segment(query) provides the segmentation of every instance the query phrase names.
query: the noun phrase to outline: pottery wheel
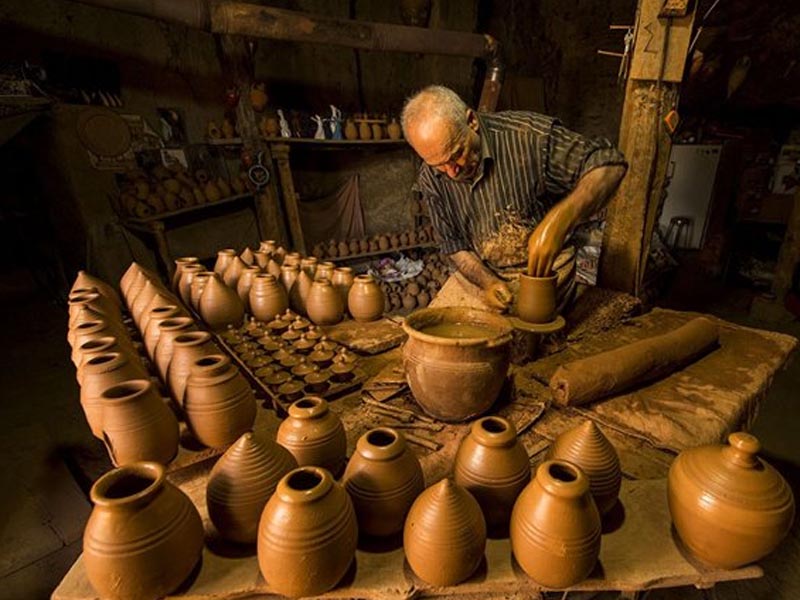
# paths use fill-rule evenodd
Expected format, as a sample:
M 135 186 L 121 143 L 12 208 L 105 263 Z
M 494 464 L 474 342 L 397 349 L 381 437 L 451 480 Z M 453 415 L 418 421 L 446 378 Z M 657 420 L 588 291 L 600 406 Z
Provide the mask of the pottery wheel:
M 76 127 L 79 138 L 83 146 L 98 156 L 109 157 L 114 157 L 122 155 L 131 147 L 131 135 L 130 130 L 125 120 L 116 113 L 108 109 L 92 108 L 84 111 L 80 114 Z
M 565 327 L 566 322 L 563 316 L 559 315 L 552 321 L 545 323 L 538 324 L 525 321 L 516 316 L 508 315 L 506 317 L 513 327 L 517 330 L 541 334 L 550 334 L 559 331 Z

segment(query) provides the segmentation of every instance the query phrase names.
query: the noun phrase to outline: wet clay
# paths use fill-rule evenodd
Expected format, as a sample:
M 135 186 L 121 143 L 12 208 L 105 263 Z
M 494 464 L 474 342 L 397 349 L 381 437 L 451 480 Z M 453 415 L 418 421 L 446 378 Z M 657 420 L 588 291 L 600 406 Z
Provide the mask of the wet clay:
M 422 333 L 435 336 L 454 339 L 477 338 L 491 338 L 496 336 L 496 329 L 491 328 L 469 323 L 459 322 L 451 323 L 440 323 L 421 329 Z
M 623 391 L 637 385 L 664 377 L 690 364 L 716 347 L 718 343 L 719 334 L 717 325 L 707 318 L 699 317 L 668 333 L 643 340 L 606 352 L 568 363 L 559 367 L 550 380 L 550 388 L 555 402 L 561 405 L 580 406 Z
M 519 289 L 517 301 L 517 314 L 519 318 L 525 321 L 539 324 L 551 322 L 556 316 L 556 292 L 558 275 L 553 275 L 546 277 L 536 277 L 520 274 L 519 279 Z

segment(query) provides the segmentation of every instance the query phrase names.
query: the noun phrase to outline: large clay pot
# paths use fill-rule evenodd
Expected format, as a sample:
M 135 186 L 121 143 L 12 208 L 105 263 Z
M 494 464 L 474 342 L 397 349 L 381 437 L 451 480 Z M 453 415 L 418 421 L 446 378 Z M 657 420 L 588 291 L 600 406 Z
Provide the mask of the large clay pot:
M 320 467 L 306 466 L 293 470 L 281 479 L 274 493 L 267 503 L 260 519 L 258 539 L 258 560 L 261 571 L 271 590 L 289 597 L 312 596 L 321 594 L 335 587 L 346 573 L 354 559 L 358 536 L 356 518 L 351 500 L 340 484 L 335 482 L 329 472 Z
M 288 296 L 283 286 L 278 283 L 274 276 L 264 273 L 254 275 L 252 286 L 249 293 L 249 301 L 251 314 L 258 320 L 264 322 L 270 322 L 276 315 L 284 313 L 288 307 Z
M 224 284 L 233 290 L 236 290 L 239 278 L 248 265 L 238 256 L 234 256 L 225 270 L 222 276 Z
M 257 541 L 259 520 L 267 502 L 274 492 L 280 479 L 298 466 L 293 456 L 285 449 L 274 442 L 257 440 L 252 432 L 246 432 L 226 451 L 213 467 L 209 476 L 206 492 L 206 500 L 209 516 L 216 529 L 223 538 L 238 543 L 251 544 Z
M 256 401 L 249 383 L 226 355 L 215 354 L 199 358 L 193 363 L 186 385 L 183 407 L 186 415 L 187 425 L 197 440 L 208 447 L 223 447 L 233 442 L 244 433 L 251 430 L 256 417 Z
M 142 333 L 143 342 L 147 355 L 154 360 L 156 346 L 161 332 L 160 325 L 164 320 L 187 315 L 182 309 L 175 305 L 169 305 L 167 306 L 159 307 L 152 310 L 148 321 L 148 325 Z
M 201 317 L 208 327 L 215 331 L 224 331 L 229 326 L 237 327 L 241 325 L 244 317 L 244 307 L 236 291 L 225 285 L 219 275 L 211 274 L 200 298 L 199 311 Z
M 477 500 L 485 517 L 490 534 L 504 535 L 507 531 L 514 502 L 531 479 L 531 468 L 526 450 L 517 439 L 515 427 L 508 420 L 495 416 L 477 419 L 472 425 L 469 433 L 462 441 L 455 458 L 454 481 L 469 491 Z
M 191 296 L 191 288 L 193 279 L 196 274 L 205 271 L 205 267 L 201 263 L 184 265 L 181 269 L 181 273 L 177 292 L 184 305 L 191 308 L 192 307 Z
M 428 414 L 445 421 L 460 421 L 479 415 L 489 409 L 497 398 L 503 385 L 510 361 L 510 344 L 512 337 L 512 327 L 505 318 L 487 311 L 458 307 L 420 309 L 408 316 L 404 321 L 403 328 L 409 336 L 403 348 L 404 366 L 407 380 L 416 400 Z
M 792 491 L 786 481 L 773 467 L 757 456 L 761 443 L 753 436 L 740 431 L 728 437 L 729 445 L 710 445 L 684 450 L 673 462 L 668 475 L 668 495 L 669 507 L 676 530 L 689 551 L 704 563 L 723 569 L 734 569 L 758 560 L 771 552 L 784 537 L 792 525 L 795 507 Z
M 112 470 L 101 477 L 92 487 L 90 494 L 94 507 L 85 527 L 83 538 L 83 563 L 89 581 L 100 597 L 116 600 L 139 600 L 145 598 L 161 598 L 175 590 L 191 573 L 201 556 L 204 538 L 204 530 L 200 516 L 189 498 L 166 479 L 163 465 L 152 462 L 138 462 Z
M 378 319 L 382 316 L 385 306 L 385 299 L 382 291 L 377 283 L 371 275 L 365 274 L 355 276 L 353 283 L 349 291 L 347 305 L 348 311 L 355 320 L 361 322 L 366 322 Z
M 519 496 L 512 512 L 510 528 L 510 536 L 512 551 L 521 568 L 536 582 L 547 587 L 561 589 L 571 586 L 585 579 L 592 571 L 599 555 L 601 540 L 601 525 L 599 513 L 590 493 L 588 479 L 578 467 L 563 461 L 545 461 L 537 469 L 536 476 Z
M 296 279 L 289 292 L 289 307 L 295 312 L 306 317 L 306 305 L 308 297 L 313 281 L 306 271 L 301 269 L 298 274 Z
M 369 431 L 359 438 L 355 452 L 348 462 L 342 481 L 352 500 L 355 508 L 360 532 L 372 536 L 386 536 L 398 533 L 402 530 L 407 513 L 414 501 L 424 489 L 424 477 L 418 458 L 407 446 L 403 435 L 391 428 L 381 427 Z
M 438 586 L 455 585 L 469 578 L 475 571 L 483 559 L 486 541 L 486 526 L 480 507 L 472 495 L 449 479 L 444 479 L 423 492 L 412 505 L 404 526 L 404 550 L 409 564 L 417 576 L 429 583 Z
M 201 357 L 219 353 L 219 349 L 213 341 L 210 333 L 202 331 L 189 331 L 178 335 L 173 339 L 172 348 L 172 356 L 168 366 L 166 383 L 171 396 L 179 407 L 183 408 L 186 383 L 194 362 Z
M 243 304 L 246 313 L 251 313 L 249 302 L 249 293 L 256 275 L 261 273 L 261 269 L 257 266 L 249 266 L 244 269 L 240 276 L 236 286 L 236 291 Z
M 173 413 L 162 400 L 152 383 L 144 379 L 129 380 L 106 389 L 101 393 L 102 413 L 101 417 L 103 438 L 113 464 L 118 466 L 144 460 L 168 464 L 176 454 L 178 447 L 178 423 Z
M 557 275 L 546 277 L 532 277 L 521 273 L 519 280 L 519 290 L 517 300 L 517 314 L 521 320 L 539 324 L 553 321 L 556 316 L 556 291 Z
M 548 458 L 554 460 L 563 460 L 578 466 L 588 478 L 591 492 L 601 516 L 609 512 L 616 503 L 621 484 L 621 470 L 619 458 L 615 449 L 593 421 L 588 420 L 582 424 L 565 432 L 558 437 L 550 448 Z
M 177 294 L 180 294 L 180 281 L 185 267 L 191 264 L 199 264 L 199 258 L 195 256 L 189 256 L 185 257 L 180 257 L 174 260 L 175 268 L 171 280 L 171 290 Z
M 306 302 L 306 308 L 309 319 L 318 325 L 332 325 L 337 323 L 342 320 L 344 308 L 342 302 L 340 294 L 328 279 L 323 278 L 313 281 Z
M 237 255 L 235 249 L 229 248 L 218 251 L 216 260 L 213 271 L 219 275 L 223 276 L 228 267 Z
M 175 317 L 161 321 L 158 325 L 160 332 L 153 354 L 153 361 L 155 364 L 157 372 L 162 381 L 166 381 L 170 362 L 172 358 L 174 338 L 183 333 L 196 330 L 196 326 L 193 319 L 189 317 Z
M 344 428 L 339 417 L 329 410 L 328 404 L 324 399 L 314 396 L 308 396 L 291 404 L 288 410 L 288 417 L 280 424 L 277 434 L 277 442 L 292 453 L 300 466 L 308 466 L 312 465 L 322 467 L 331 472 L 334 476 L 338 476 L 345 464 L 347 443 Z

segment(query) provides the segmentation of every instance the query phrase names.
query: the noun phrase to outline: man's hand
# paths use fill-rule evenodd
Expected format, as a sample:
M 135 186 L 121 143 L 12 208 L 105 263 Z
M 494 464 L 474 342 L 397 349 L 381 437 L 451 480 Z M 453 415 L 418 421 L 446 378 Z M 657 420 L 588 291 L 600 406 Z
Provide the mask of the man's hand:
M 527 274 L 534 277 L 546 277 L 552 274 L 554 261 L 562 249 L 564 243 L 573 225 L 573 217 L 566 211 L 561 209 L 560 205 L 555 205 L 534 230 L 528 241 L 528 263 Z
M 484 301 L 492 308 L 504 312 L 509 308 L 513 298 L 511 293 L 506 283 L 497 279 L 484 289 Z

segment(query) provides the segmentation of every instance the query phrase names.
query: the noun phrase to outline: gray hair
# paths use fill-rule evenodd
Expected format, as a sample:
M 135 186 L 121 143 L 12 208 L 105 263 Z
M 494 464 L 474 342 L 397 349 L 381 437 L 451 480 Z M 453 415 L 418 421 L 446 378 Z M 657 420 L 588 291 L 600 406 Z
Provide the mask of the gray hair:
M 466 112 L 468 107 L 458 94 L 449 88 L 439 85 L 431 85 L 424 88 L 409 98 L 404 105 L 401 116 L 401 126 L 407 138 L 407 129 L 422 120 L 435 119 L 440 119 L 451 124 L 455 131 L 459 131 L 467 126 Z

